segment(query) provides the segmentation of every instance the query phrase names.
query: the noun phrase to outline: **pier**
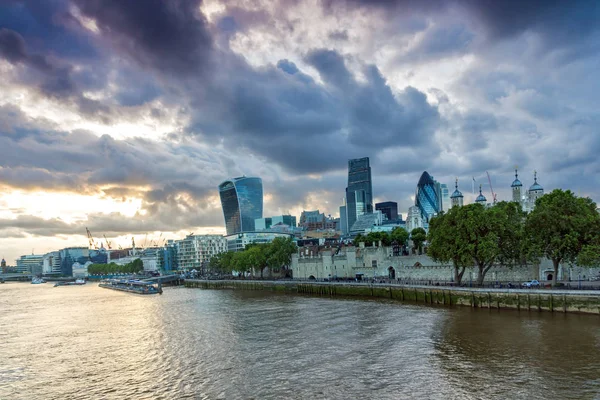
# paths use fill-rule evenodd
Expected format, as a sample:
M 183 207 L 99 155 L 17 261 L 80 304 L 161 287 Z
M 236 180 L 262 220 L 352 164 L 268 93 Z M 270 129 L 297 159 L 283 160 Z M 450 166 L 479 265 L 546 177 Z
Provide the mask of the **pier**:
M 185 280 L 185 286 L 189 288 L 242 290 L 258 290 L 328 297 L 354 297 L 387 299 L 405 302 L 444 306 L 465 306 L 475 308 L 498 309 L 511 309 L 521 311 L 538 311 L 566 313 L 600 314 L 600 295 L 599 291 L 577 290 L 515 289 L 474 288 L 367 283 L 287 281 L 231 280 Z

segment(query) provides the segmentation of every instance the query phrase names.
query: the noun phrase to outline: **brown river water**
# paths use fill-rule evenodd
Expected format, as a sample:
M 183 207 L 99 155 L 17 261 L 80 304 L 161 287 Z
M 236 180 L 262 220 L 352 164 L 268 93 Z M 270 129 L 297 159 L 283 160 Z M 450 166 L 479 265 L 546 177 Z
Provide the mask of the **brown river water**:
M 416 399 L 600 399 L 600 316 L 460 308 L 449 308 L 391 302 L 307 297 L 253 292 L 166 288 L 163 295 L 143 296 L 99 288 L 95 285 L 55 287 L 51 284 L 8 283 L 0 285 L 0 399 Z

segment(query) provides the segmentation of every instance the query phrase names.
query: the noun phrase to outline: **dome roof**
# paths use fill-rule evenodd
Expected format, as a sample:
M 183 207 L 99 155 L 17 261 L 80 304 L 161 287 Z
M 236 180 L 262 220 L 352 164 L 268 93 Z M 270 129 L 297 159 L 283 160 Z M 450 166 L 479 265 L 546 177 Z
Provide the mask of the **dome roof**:
M 535 191 L 539 190 L 543 191 L 543 187 L 537 182 L 537 173 L 538 172 L 534 171 L 534 183 L 529 189 L 529 191 Z
M 464 197 L 462 193 L 457 189 L 452 193 L 451 198 L 460 198 Z
M 478 197 L 477 197 L 475 201 L 478 202 L 487 202 L 487 201 L 486 197 L 482 194 L 480 193 Z
M 518 178 L 518 171 L 519 170 L 515 169 L 515 179 L 512 184 L 511 187 L 521 187 L 523 186 L 521 182 Z
M 539 183 L 535 182 L 529 189 L 529 191 L 543 190 L 543 188 Z

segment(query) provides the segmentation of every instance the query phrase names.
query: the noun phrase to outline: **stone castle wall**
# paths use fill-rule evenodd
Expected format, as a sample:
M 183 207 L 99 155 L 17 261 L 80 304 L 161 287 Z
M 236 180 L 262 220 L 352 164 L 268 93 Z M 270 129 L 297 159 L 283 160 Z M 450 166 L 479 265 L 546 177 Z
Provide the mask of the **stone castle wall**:
M 325 249 L 317 253 L 315 249 L 300 248 L 298 253 L 293 256 L 291 266 L 294 278 L 301 279 L 308 279 L 312 277 L 318 280 L 327 279 L 354 279 L 359 273 L 365 278 L 389 278 L 392 267 L 395 278 L 404 281 L 424 281 L 447 282 L 452 281 L 454 273 L 452 266 L 434 262 L 431 258 L 425 255 L 393 256 L 392 247 L 380 247 L 375 246 L 366 248 L 348 247 L 342 250 L 339 254 L 335 255 L 336 248 Z M 485 282 L 522 282 L 534 279 L 547 282 L 548 275 L 553 270 L 551 260 L 544 260 L 538 265 L 511 268 L 500 266 L 493 267 L 486 275 Z M 573 269 L 568 266 L 560 266 L 558 280 L 573 278 Z M 467 268 L 463 277 L 463 282 L 477 279 L 478 272 L 476 268 Z M 600 274 L 600 270 L 596 271 L 586 269 L 586 277 Z

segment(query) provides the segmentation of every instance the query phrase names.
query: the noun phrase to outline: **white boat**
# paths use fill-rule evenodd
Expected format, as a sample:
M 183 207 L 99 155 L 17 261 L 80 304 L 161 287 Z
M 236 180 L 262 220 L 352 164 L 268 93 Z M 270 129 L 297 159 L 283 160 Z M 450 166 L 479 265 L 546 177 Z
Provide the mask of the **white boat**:
M 37 277 L 32 279 L 31 284 L 40 284 L 45 283 L 47 282 L 43 279 L 41 278 L 37 278 Z

